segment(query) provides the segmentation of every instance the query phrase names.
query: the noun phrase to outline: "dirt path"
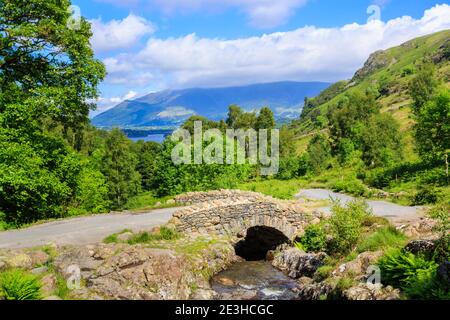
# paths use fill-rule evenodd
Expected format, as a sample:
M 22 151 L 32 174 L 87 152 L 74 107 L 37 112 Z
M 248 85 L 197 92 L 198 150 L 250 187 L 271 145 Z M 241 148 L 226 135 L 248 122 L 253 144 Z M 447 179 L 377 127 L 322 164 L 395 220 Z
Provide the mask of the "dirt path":
M 32 247 L 45 245 L 49 243 L 55 243 L 59 245 L 66 245 L 75 244 L 79 245 L 99 242 L 109 235 L 128 229 L 135 231 L 147 230 L 154 227 L 167 223 L 179 208 L 171 208 L 167 209 L 159 209 L 148 212 L 137 214 L 126 213 L 120 214 L 112 214 L 96 215 L 55 221 L 34 226 L 24 229 L 0 232 L 0 249 L 8 249 Z

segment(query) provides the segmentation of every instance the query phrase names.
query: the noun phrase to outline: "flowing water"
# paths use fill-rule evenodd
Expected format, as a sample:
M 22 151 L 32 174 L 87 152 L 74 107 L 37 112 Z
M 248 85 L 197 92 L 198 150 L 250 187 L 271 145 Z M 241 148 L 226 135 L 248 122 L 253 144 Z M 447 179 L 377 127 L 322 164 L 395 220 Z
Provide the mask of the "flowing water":
M 297 282 L 286 275 L 282 272 L 272 267 L 271 263 L 266 261 L 245 261 L 234 264 L 228 269 L 216 275 L 211 281 L 212 288 L 218 295 L 220 300 L 296 300 L 296 290 L 298 286 Z

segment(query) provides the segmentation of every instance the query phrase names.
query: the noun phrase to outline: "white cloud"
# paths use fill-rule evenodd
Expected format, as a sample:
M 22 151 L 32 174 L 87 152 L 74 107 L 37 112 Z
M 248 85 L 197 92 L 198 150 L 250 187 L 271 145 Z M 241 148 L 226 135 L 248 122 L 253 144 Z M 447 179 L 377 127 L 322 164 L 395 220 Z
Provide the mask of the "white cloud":
M 244 13 L 248 18 L 250 23 L 256 27 L 265 28 L 273 28 L 287 22 L 288 18 L 299 8 L 305 4 L 307 0 L 214 0 L 97 0 L 97 1 L 111 4 L 122 7 L 133 8 L 144 8 L 158 9 L 167 14 L 172 14 L 176 12 L 189 12 L 201 10 L 217 11 L 224 10 L 231 8 L 236 8 Z
M 97 53 L 100 52 L 122 48 L 127 48 L 135 44 L 144 36 L 153 33 L 155 29 L 151 22 L 148 21 L 144 18 L 131 14 L 122 20 L 112 20 L 105 23 L 100 19 L 91 20 L 93 33 L 93 37 L 91 39 L 92 46 Z
M 97 109 L 93 112 L 91 113 L 91 117 L 92 117 L 101 113 L 117 105 L 122 102 L 127 100 L 131 100 L 137 97 L 138 93 L 134 91 L 129 91 L 128 93 L 123 96 L 105 97 L 100 97 L 96 100 L 94 101 L 97 105 Z
M 407 16 L 391 20 L 387 22 L 373 21 L 363 25 L 354 23 L 338 28 L 319 28 L 309 26 L 288 32 L 279 32 L 256 37 L 228 40 L 201 38 L 193 34 L 178 38 L 159 39 L 151 38 L 140 52 L 133 54 L 124 54 L 105 60 L 110 74 L 107 79 L 110 83 L 122 84 L 131 87 L 138 86 L 145 87 L 156 83 L 160 86 L 174 88 L 200 86 L 206 87 L 235 85 L 286 80 L 307 81 L 335 81 L 351 77 L 356 70 L 361 66 L 372 52 L 398 45 L 413 38 L 446 29 L 450 29 L 450 5 L 440 5 L 427 10 L 422 18 L 417 20 Z
M 190 116 L 195 114 L 196 113 L 192 110 L 182 107 L 175 106 L 173 107 L 169 107 L 156 115 L 160 118 L 173 118 Z

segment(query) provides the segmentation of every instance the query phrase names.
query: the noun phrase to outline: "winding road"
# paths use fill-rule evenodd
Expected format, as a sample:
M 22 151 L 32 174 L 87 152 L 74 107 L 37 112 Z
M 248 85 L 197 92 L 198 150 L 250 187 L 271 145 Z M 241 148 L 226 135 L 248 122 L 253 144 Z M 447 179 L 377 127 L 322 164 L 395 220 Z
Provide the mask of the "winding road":
M 126 229 L 137 231 L 147 230 L 166 223 L 170 220 L 172 216 L 179 208 L 170 208 L 166 209 L 159 209 L 143 213 L 136 214 L 128 213 L 119 213 L 87 216 L 54 221 L 29 227 L 30 228 L 0 232 L 0 249 L 8 249 L 25 248 L 45 245 L 49 243 L 55 243 L 59 245 L 66 245 L 77 244 L 79 245 L 99 242 L 108 236 Z
M 181 208 L 170 208 L 166 209 L 159 209 L 147 212 L 137 214 L 129 213 L 118 213 L 80 217 L 61 220 L 35 225 L 25 229 L 15 230 L 0 232 L 0 249 L 9 249 L 26 248 L 40 246 L 50 243 L 54 243 L 58 245 L 81 245 L 99 242 L 111 234 L 119 232 L 125 229 L 129 229 L 136 232 L 149 229 L 167 223 L 175 212 Z M 383 201 L 375 201 L 369 200 L 368 203 L 375 215 L 385 217 L 395 222 L 410 221 L 420 218 L 422 208 L 418 207 L 407 207 Z M 331 198 L 338 199 L 344 204 L 355 198 L 349 196 L 322 189 L 307 189 L 300 192 L 296 195 L 296 199 L 305 198 L 316 200 L 326 200 Z M 319 210 L 329 211 L 330 207 L 326 207 Z

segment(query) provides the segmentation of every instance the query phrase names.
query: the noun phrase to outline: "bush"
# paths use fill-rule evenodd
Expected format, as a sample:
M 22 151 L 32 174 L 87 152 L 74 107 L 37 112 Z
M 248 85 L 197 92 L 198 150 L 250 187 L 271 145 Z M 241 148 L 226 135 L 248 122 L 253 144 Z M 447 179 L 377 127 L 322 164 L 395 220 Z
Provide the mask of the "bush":
M 41 285 L 36 277 L 25 272 L 20 270 L 10 270 L 0 274 L 0 296 L 7 300 L 41 300 L 41 292 L 40 294 Z
M 430 186 L 426 186 L 420 188 L 413 197 L 412 201 L 412 205 L 417 205 L 434 204 L 438 202 L 441 196 L 439 191 L 434 188 L 434 187 Z
M 435 207 L 429 212 L 429 216 L 433 219 L 437 221 L 437 223 L 434 230 L 440 234 L 440 238 L 438 240 L 436 244 L 436 248 L 434 253 L 434 257 L 435 261 L 442 262 L 450 260 L 450 233 L 449 235 L 450 227 L 450 206 L 443 204 Z
M 391 226 L 389 227 L 384 227 L 380 229 L 366 238 L 358 245 L 357 250 L 359 252 L 372 251 L 376 251 L 380 249 L 385 249 L 391 247 L 400 247 L 404 245 L 407 239 L 407 237 L 393 227 Z
M 142 232 L 130 238 L 127 242 L 130 244 L 146 243 L 154 241 L 167 240 L 165 241 L 175 240 L 179 238 L 180 238 L 180 234 L 176 231 L 173 229 L 164 226 L 160 228 L 159 232 L 156 233 Z
M 416 255 L 401 249 L 396 249 L 389 252 L 379 259 L 378 264 L 381 271 L 382 282 L 386 285 L 392 285 L 400 288 L 406 293 L 408 297 L 416 299 L 450 299 L 449 288 L 449 284 L 439 279 L 437 272 L 439 266 L 435 261 L 427 260 L 423 256 Z
M 307 252 L 318 252 L 326 250 L 326 234 L 321 225 L 311 225 L 306 228 L 305 233 L 300 239 L 300 243 L 302 248 Z
M 334 183 L 332 187 L 333 190 L 337 192 L 342 192 L 358 196 L 363 196 L 367 189 L 363 183 L 359 180 L 355 178 L 344 178 L 346 179 L 339 180 L 335 182 Z
M 362 201 L 356 200 L 347 204 L 347 207 L 341 206 L 339 202 L 334 202 L 332 209 L 332 215 L 329 221 L 333 238 L 329 245 L 329 251 L 335 254 L 340 255 L 345 254 L 352 250 L 357 243 L 361 235 L 363 227 L 362 225 L 364 220 L 371 214 L 367 204 Z

